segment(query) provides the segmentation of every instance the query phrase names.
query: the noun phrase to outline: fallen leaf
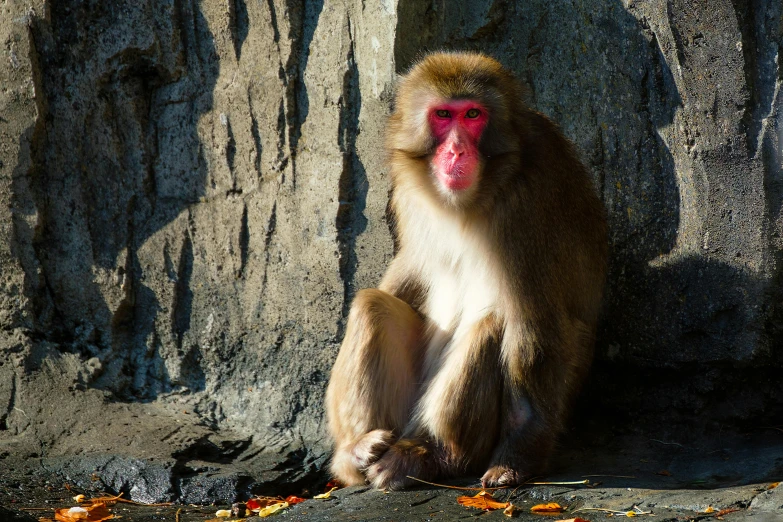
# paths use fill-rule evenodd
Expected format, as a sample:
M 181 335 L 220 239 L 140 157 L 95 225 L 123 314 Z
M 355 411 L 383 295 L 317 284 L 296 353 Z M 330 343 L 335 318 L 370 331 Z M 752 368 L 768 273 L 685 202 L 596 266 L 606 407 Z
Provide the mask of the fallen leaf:
M 591 521 L 578 517 L 575 518 L 560 520 L 554 522 L 589 522 Z
M 566 509 L 556 503 L 548 503 L 546 504 L 539 504 L 531 507 L 531 512 L 539 514 L 556 514 L 561 513 Z
M 514 515 L 514 511 L 516 507 L 513 504 L 509 503 L 509 505 L 503 510 L 503 514 L 508 517 L 513 517 Z
M 510 506 L 510 502 L 500 502 L 495 499 L 492 494 L 485 491 L 481 491 L 474 496 L 461 496 L 457 497 L 457 502 L 461 505 L 486 510 L 505 509 Z
M 712 513 L 716 511 L 712 506 L 708 506 L 704 511 L 703 513 L 708 514 Z
M 294 505 L 305 501 L 306 499 L 292 495 L 289 496 L 284 500 L 291 505 Z
M 257 516 L 260 517 L 267 517 L 290 506 L 287 502 L 281 502 L 283 503 L 274 504 L 264 508 L 258 511 Z
M 115 517 L 103 503 L 94 503 L 91 505 L 57 509 L 55 511 L 55 520 L 62 522 L 100 522 L 115 518 Z
M 330 499 L 331 497 L 331 493 L 336 490 L 339 489 L 337 486 L 335 486 L 326 492 L 322 494 L 317 495 L 312 498 L 316 499 Z
M 87 497 L 83 494 L 79 494 L 75 496 L 74 495 L 73 499 L 75 502 L 80 503 L 84 502 L 86 498 Z
M 335 480 L 332 480 L 327 483 L 325 487 L 325 491 L 327 491 L 333 488 L 337 488 L 339 489 L 345 487 L 339 481 Z
M 774 489 L 779 486 L 780 482 L 775 482 L 768 485 L 766 489 L 769 490 Z
M 287 501 L 281 498 L 271 497 L 256 497 L 251 499 L 246 502 L 246 508 L 249 510 L 254 512 L 266 507 L 286 502 Z
M 667 476 L 671 476 L 671 472 L 670 472 L 667 470 L 663 470 L 656 472 L 656 475 Z
M 714 517 L 721 517 L 727 514 L 739 511 L 741 510 L 738 508 L 727 508 L 717 512 Z
M 231 511 L 226 509 L 216 510 L 215 516 L 219 518 L 227 518 L 231 516 Z

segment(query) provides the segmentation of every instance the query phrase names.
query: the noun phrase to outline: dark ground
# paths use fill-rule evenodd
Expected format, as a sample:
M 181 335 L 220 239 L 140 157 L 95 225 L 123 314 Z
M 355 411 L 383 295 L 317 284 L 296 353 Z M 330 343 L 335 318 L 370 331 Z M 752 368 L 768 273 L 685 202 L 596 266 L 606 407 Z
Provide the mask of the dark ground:
M 761 427 L 739 432 L 706 425 L 661 429 L 606 425 L 603 419 L 578 424 L 566 434 L 545 481 L 590 481 L 590 486 L 531 486 L 495 493 L 498 500 L 510 500 L 519 507 L 518 520 L 562 520 L 578 516 L 590 521 L 617 519 L 607 513 L 583 508 L 600 508 L 624 512 L 637 507 L 652 514 L 635 517 L 650 521 L 710 520 L 716 517 L 705 510 L 737 509 L 721 517 L 725 520 L 783 521 L 783 487 L 770 487 L 783 477 L 783 431 L 774 427 Z M 327 477 L 321 470 L 323 459 L 297 459 L 281 454 L 264 465 L 255 462 L 258 473 L 246 472 L 237 462 L 173 469 L 159 477 L 164 481 L 183 473 L 189 475 L 187 481 L 180 480 L 180 497 L 190 501 L 162 507 L 117 504 L 112 511 L 126 520 L 138 522 L 175 521 L 178 511 L 180 522 L 204 521 L 215 518 L 215 511 L 252 495 L 298 495 L 309 498 L 322 491 Z M 30 521 L 53 516 L 53 508 L 75 506 L 71 498 L 79 493 L 95 496 L 101 491 L 124 492 L 126 497 L 141 498 L 154 493 L 155 483 L 154 463 L 115 458 L 113 469 L 98 458 L 92 476 L 79 471 L 90 467 L 83 462 L 35 458 L 21 460 L 8 454 L 0 462 L 0 516 L 0 521 Z M 487 512 L 458 505 L 455 497 L 474 492 L 424 486 L 407 491 L 384 493 L 357 486 L 333 492 L 331 500 L 308 500 L 273 517 L 299 521 L 336 520 L 376 521 L 449 520 L 477 517 L 506 520 L 501 512 Z M 552 500 L 568 508 L 565 514 L 545 518 L 528 513 L 531 505 Z M 479 481 L 466 478 L 449 484 L 476 487 Z M 117 474 L 136 479 L 117 488 Z M 114 473 L 112 481 L 100 474 Z M 149 465 L 146 475 L 138 468 Z M 82 461 L 94 458 L 82 455 Z

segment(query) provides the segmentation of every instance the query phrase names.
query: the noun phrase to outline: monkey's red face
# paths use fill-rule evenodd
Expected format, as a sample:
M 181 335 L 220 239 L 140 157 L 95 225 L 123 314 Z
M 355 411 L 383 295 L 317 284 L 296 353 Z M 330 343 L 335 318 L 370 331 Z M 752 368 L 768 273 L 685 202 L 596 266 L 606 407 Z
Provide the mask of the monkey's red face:
M 488 122 L 488 115 L 484 106 L 472 100 L 451 100 L 432 106 L 429 111 L 429 121 L 436 143 L 436 148 L 432 161 L 432 168 L 438 180 L 445 189 L 453 192 L 466 190 L 473 186 L 481 169 L 481 158 L 478 147 L 479 140 Z

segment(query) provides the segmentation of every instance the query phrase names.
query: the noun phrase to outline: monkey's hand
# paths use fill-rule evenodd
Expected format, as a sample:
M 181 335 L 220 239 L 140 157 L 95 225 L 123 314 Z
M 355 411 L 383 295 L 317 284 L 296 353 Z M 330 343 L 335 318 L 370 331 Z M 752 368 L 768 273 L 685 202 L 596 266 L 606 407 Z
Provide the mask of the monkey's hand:
M 511 467 L 503 465 L 494 465 L 489 468 L 481 478 L 482 487 L 486 488 L 517 485 L 521 483 L 523 475 Z
M 386 452 L 391 445 L 395 442 L 396 438 L 390 430 L 377 429 L 367 433 L 360 439 L 355 444 L 351 450 L 351 458 L 355 467 L 360 470 L 365 470 L 372 464 L 379 460 Z
M 419 439 L 401 439 L 389 448 L 381 458 L 367 469 L 366 475 L 369 482 L 376 488 L 382 490 L 399 490 L 414 483 L 408 476 L 414 477 L 424 480 L 433 479 L 437 475 L 435 449 L 429 442 Z

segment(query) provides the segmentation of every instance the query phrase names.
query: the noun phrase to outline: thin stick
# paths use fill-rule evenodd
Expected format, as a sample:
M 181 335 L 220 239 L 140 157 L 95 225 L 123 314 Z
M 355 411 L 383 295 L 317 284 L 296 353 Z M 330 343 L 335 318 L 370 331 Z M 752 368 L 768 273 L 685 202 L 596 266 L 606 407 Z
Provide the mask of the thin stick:
M 637 506 L 633 506 L 633 509 L 625 511 L 608 509 L 609 508 L 594 508 L 586 507 L 575 509 L 570 512 L 589 511 L 599 511 L 615 515 L 619 515 L 628 516 L 628 513 L 634 513 L 630 516 L 649 515 L 653 513 L 650 511 L 646 512 L 642 510 Z
M 182 508 L 179 508 L 176 513 L 176 515 L 175 522 L 180 522 L 180 514 L 182 510 Z
M 430 482 L 411 476 L 405 476 L 407 478 L 423 483 L 433 486 L 450 489 L 461 490 L 484 491 L 492 491 L 502 489 L 508 489 L 510 486 L 505 486 L 490 488 L 468 487 L 462 487 L 446 485 Z
M 532 482 L 524 482 L 523 485 L 585 485 L 589 484 L 589 480 L 586 479 L 582 481 L 554 481 Z
M 649 440 L 660 443 L 666 445 L 671 445 L 678 446 L 684 448 L 686 447 L 682 444 L 674 442 L 669 442 L 663 441 L 656 439 L 649 439 Z
M 173 505 L 170 502 L 166 503 L 143 503 L 125 499 L 121 498 L 122 492 L 120 495 L 114 496 L 99 497 L 95 498 L 91 498 L 90 501 L 105 502 L 117 502 L 130 504 L 134 505 L 156 507 L 167 507 Z
M 451 486 L 430 482 L 411 476 L 405 476 L 407 478 L 430 485 L 449 489 L 464 490 L 487 491 L 491 491 L 510 488 L 512 486 L 503 486 L 491 488 L 465 487 Z M 568 481 L 562 482 L 554 481 L 532 482 L 524 482 L 518 486 L 527 485 L 585 485 L 589 484 L 589 480 L 584 480 L 582 481 Z
M 633 476 L 618 475 L 604 474 L 591 474 L 589 475 L 583 475 L 583 477 L 606 477 L 621 478 L 625 478 L 634 479 L 637 477 Z

